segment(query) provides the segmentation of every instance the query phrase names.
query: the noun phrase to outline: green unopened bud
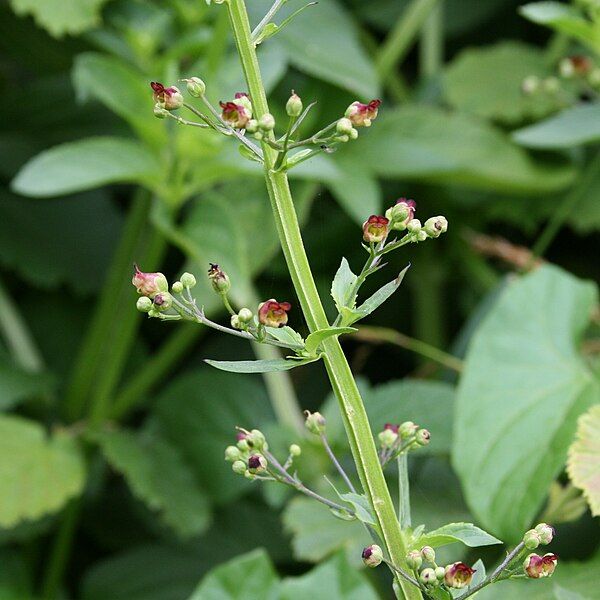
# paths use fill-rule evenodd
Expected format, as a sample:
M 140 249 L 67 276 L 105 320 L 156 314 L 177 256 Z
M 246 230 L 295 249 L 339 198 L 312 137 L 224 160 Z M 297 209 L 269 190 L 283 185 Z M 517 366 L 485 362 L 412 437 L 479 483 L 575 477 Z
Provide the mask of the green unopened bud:
M 437 586 L 439 582 L 436 576 L 436 574 L 433 568 L 426 568 L 421 571 L 419 578 L 422 583 L 427 586 Z
M 402 423 L 399 427 L 399 431 L 401 438 L 406 439 L 412 437 L 416 432 L 418 430 L 418 426 L 411 421 L 407 421 Z
M 555 535 L 555 531 L 553 527 L 545 523 L 540 523 L 535 527 L 535 531 L 539 534 L 540 542 L 541 544 L 546 545 L 551 543 Z
M 541 82 L 540 78 L 534 75 L 532 75 L 525 78 L 521 84 L 521 88 L 524 95 L 531 95 L 535 93 L 539 90 L 541 86 Z
M 264 113 L 260 118 L 258 122 L 258 126 L 261 130 L 266 131 L 272 131 L 275 126 L 275 120 L 272 114 L 268 113 Z
M 444 580 L 445 578 L 446 573 L 446 569 L 440 566 L 435 568 L 435 573 L 436 577 L 440 582 Z
M 241 459 L 241 453 L 239 449 L 237 447 L 233 446 L 228 446 L 225 451 L 225 460 L 229 462 L 233 462 L 237 461 Z
M 187 83 L 187 90 L 190 95 L 194 97 L 200 97 L 204 95 L 206 90 L 206 86 L 204 81 L 197 77 L 190 77 L 192 78 L 182 80 Z
M 411 233 L 417 233 L 421 230 L 422 226 L 420 220 L 418 219 L 413 219 L 407 223 L 407 230 Z
M 351 135 L 351 132 L 355 129 L 350 119 L 344 117 L 338 120 L 336 126 L 336 132 L 341 135 Z
M 431 563 L 435 562 L 435 558 L 436 556 L 434 549 L 430 546 L 425 546 L 421 548 L 421 555 L 424 560 Z
M 424 230 L 421 230 L 415 233 L 417 242 L 422 242 L 428 239 L 428 235 L 427 234 Z
M 266 439 L 264 435 L 261 431 L 257 429 L 253 429 L 246 438 L 253 449 L 260 450 L 266 446 Z
M 192 273 L 184 272 L 181 277 L 180 280 L 183 286 L 187 288 L 192 288 L 197 285 L 196 284 L 197 282 L 195 277 Z
M 533 529 L 528 531 L 524 534 L 523 541 L 526 548 L 531 550 L 535 549 L 540 545 L 541 541 L 540 534 L 535 530 Z
M 412 550 L 407 554 L 406 561 L 409 568 L 413 570 L 418 570 L 422 566 L 423 560 L 420 552 L 416 550 Z
M 294 457 L 296 457 L 300 456 L 302 451 L 300 446 L 296 444 L 292 444 L 289 448 L 289 454 Z
M 447 231 L 448 226 L 448 222 L 445 217 L 441 216 L 436 216 L 428 219 L 424 224 L 423 229 L 430 238 L 436 238 Z
M 298 117 L 301 115 L 303 108 L 303 104 L 301 98 L 292 90 L 291 95 L 286 104 L 286 112 L 288 116 L 293 117 Z
M 362 554 L 363 563 L 367 566 L 373 568 L 377 567 L 382 562 L 383 558 L 383 552 L 380 546 L 373 544 L 363 549 Z
M 145 296 L 143 296 L 137 299 L 136 306 L 137 310 L 144 313 L 148 313 L 152 310 L 153 304 L 151 299 Z
M 268 464 L 266 460 L 261 454 L 255 454 L 250 456 L 248 460 L 248 471 L 252 474 L 259 474 L 263 472 L 267 469 Z
M 181 281 L 175 281 L 172 285 L 172 291 L 175 293 L 180 293 L 183 291 L 184 287 Z
M 149 312 L 148 310 L 148 317 L 157 318 L 155 317 L 160 317 L 160 312 L 153 307 Z
M 242 437 L 240 438 L 239 438 L 236 445 L 243 452 L 247 452 L 249 451 L 251 447 L 246 438 L 247 437 Z
M 258 122 L 256 119 L 252 119 L 247 122 L 245 129 L 246 128 L 247 133 L 253 133 L 257 132 L 258 128 Z
M 160 312 L 166 311 L 172 306 L 173 302 L 173 298 L 170 293 L 166 292 L 162 292 L 155 295 L 153 300 L 154 308 Z
M 240 322 L 245 324 L 251 322 L 253 318 L 253 314 L 251 310 L 247 308 L 242 308 L 238 313 L 238 317 Z
M 335 137 L 335 141 L 342 143 L 346 143 L 350 140 L 350 136 L 348 135 L 339 135 Z
M 253 137 L 257 140 L 261 141 L 263 139 L 264 135 L 261 131 L 256 131 L 253 135 Z
M 168 115 L 168 111 L 158 103 L 157 102 L 154 106 L 153 113 L 156 118 L 163 119 L 167 117 Z
M 213 288 L 217 293 L 222 294 L 227 294 L 231 286 L 229 278 L 227 274 L 216 264 L 210 263 L 210 267 L 208 271 L 208 276 L 211 282 Z M 183 275 L 182 277 L 182 283 L 183 281 Z
M 246 465 L 243 461 L 239 460 L 236 461 L 232 463 L 232 470 L 237 474 L 243 475 L 245 474 L 247 469 Z
M 305 425 L 308 430 L 315 435 L 319 435 L 325 432 L 326 426 L 326 421 L 324 417 L 318 412 L 312 413 L 309 410 L 304 412 L 306 418 L 305 421 Z
M 357 139 L 359 135 L 358 130 L 356 129 L 352 129 L 349 134 L 350 139 L 353 140 Z
M 235 329 L 240 330 L 244 327 L 238 315 L 237 314 L 231 316 L 230 321 L 231 327 Z
M 426 429 L 418 429 L 415 435 L 415 442 L 421 446 L 425 446 L 429 444 L 431 436 L 429 431 Z
M 398 434 L 391 429 L 385 429 L 378 434 L 378 438 L 382 447 L 385 448 L 391 448 L 398 439 Z

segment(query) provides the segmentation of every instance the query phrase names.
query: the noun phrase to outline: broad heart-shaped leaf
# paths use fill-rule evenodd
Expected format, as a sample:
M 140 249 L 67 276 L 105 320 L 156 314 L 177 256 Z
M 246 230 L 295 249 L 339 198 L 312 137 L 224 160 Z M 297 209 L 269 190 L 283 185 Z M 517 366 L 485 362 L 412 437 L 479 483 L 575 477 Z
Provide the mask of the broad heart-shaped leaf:
M 521 148 L 513 144 L 505 133 L 473 116 L 445 111 L 441 109 L 420 105 L 403 107 L 382 113 L 376 124 L 362 142 L 346 149 L 351 153 L 359 153 L 364 165 L 383 177 L 430 182 L 459 184 L 477 189 L 507 192 L 518 194 L 542 193 L 563 189 L 572 183 L 577 172 L 570 163 L 554 161 L 550 163 L 534 158 Z
M 419 548 L 428 545 L 435 548 L 441 546 L 457 542 L 461 542 L 469 547 L 477 547 L 497 544 L 501 544 L 502 541 L 494 537 L 471 523 L 451 523 L 435 530 L 425 533 L 415 542 L 414 547 Z
M 597 302 L 597 290 L 593 284 L 579 280 L 556 267 L 544 266 L 508 285 L 475 334 L 469 348 L 455 406 L 455 426 L 453 448 L 453 464 L 461 479 L 468 504 L 484 526 L 507 541 L 516 541 L 521 537 L 540 508 L 551 484 L 563 467 L 569 445 L 575 432 L 577 417 L 595 402 L 600 401 L 600 385 L 577 354 L 577 343 L 588 322 L 591 311 Z
M 177 449 L 157 435 L 145 433 L 141 434 L 123 430 L 110 430 L 98 434 L 97 439 L 108 462 L 113 468 L 122 473 L 133 493 L 152 509 L 158 511 L 166 524 L 171 527 L 182 537 L 190 537 L 202 533 L 208 525 L 210 515 L 207 500 L 195 479 L 192 471 L 184 461 Z
M 250 483 L 235 475 L 222 458 L 225 447 L 235 442 L 235 427 L 260 428 L 274 420 L 269 401 L 260 378 L 230 374 L 207 368 L 179 377 L 160 394 L 154 409 L 154 417 L 164 437 L 179 450 L 190 465 L 203 488 L 215 502 L 222 503 L 232 500 L 247 490 Z
M 595 405 L 585 414 L 581 416 L 578 423 L 577 436 L 570 448 L 567 468 L 569 476 L 574 485 L 582 490 L 590 506 L 592 515 L 600 516 L 600 405 Z
M 585 144 L 596 143 L 600 138 L 600 103 L 581 105 L 566 109 L 557 115 L 535 124 L 513 132 L 512 137 L 520 145 L 532 148 L 545 149 L 558 149 L 569 148 Z
M 207 574 L 188 600 L 245 600 L 253 598 L 264 600 L 277 600 L 278 596 L 279 582 L 278 576 L 268 556 L 264 550 L 259 549 L 220 565 Z
M 298 360 L 291 358 L 237 361 L 220 361 L 205 359 L 206 363 L 219 370 L 237 373 L 261 373 L 286 371 L 319 360 L 319 357 L 314 358 L 298 359 Z
M 88 30 L 100 24 L 100 9 L 109 0 L 10 0 L 11 8 L 20 16 L 31 14 L 39 27 L 44 27 L 53 37 L 61 37 L 67 34 L 76 35 Z
M 365 99 L 370 99 L 378 95 L 379 87 L 374 66 L 366 53 L 361 47 L 359 31 L 344 7 L 335 0 L 329 0 L 310 7 L 295 18 L 291 25 L 281 31 L 268 43 L 277 45 L 279 49 L 287 55 L 289 62 L 301 71 L 359 95 Z M 247 5 L 256 23 L 266 12 L 272 3 L 268 0 L 257 0 Z M 295 0 L 279 12 L 276 20 L 279 24 L 286 17 L 306 3 Z
M 84 458 L 76 440 L 64 433 L 57 433 L 49 437 L 39 424 L 17 416 L 1 415 L 0 420 L 0 486 L 3 491 L 0 497 L 0 527 L 11 527 L 22 521 L 37 519 L 45 515 L 60 510 L 68 500 L 82 492 L 86 476 Z
M 334 277 L 331 289 L 331 294 L 339 311 L 349 303 L 350 299 L 352 286 L 356 283 L 357 277 L 351 270 L 348 262 L 346 258 L 342 258 L 340 266 Z
M 463 111 L 511 125 L 518 124 L 527 119 L 537 120 L 564 106 L 564 102 L 560 102 L 557 96 L 546 94 L 537 94 L 527 95 L 522 93 L 522 83 L 527 76 L 537 76 L 543 78 L 551 74 L 550 69 L 543 52 L 539 47 L 511 41 L 505 41 L 490 46 L 465 49 L 451 62 L 444 75 L 444 94 L 451 106 Z
M 133 69 L 120 59 L 98 53 L 88 52 L 76 56 L 72 73 L 73 82 L 79 101 L 85 101 L 91 98 L 98 100 L 118 115 L 128 121 L 135 129 L 145 139 L 156 144 L 166 141 L 166 129 L 159 119 L 150 118 L 152 107 L 152 93 L 148 82 L 142 73 Z
M 125 138 L 109 137 L 93 137 L 56 146 L 39 154 L 31 160 L 21 169 L 12 183 L 12 190 L 23 195 L 35 197 L 47 197 L 58 196 L 99 187 L 111 183 L 138 183 L 150 186 L 160 178 L 161 166 L 155 156 L 137 142 Z
M 311 355 L 315 353 L 321 343 L 327 338 L 357 331 L 355 328 L 349 327 L 329 327 L 329 328 L 318 330 L 312 333 L 307 337 L 305 345 L 306 351 Z

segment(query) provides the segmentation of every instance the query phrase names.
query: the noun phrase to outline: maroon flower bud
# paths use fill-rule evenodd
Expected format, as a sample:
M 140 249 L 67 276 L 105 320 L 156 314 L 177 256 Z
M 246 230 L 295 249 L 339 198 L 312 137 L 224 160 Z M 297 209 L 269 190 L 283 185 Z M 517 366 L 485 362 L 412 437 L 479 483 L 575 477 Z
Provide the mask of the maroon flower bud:
M 457 562 L 446 567 L 445 574 L 445 581 L 446 585 L 452 588 L 459 589 L 466 587 L 471 581 L 475 571 L 463 562 Z
M 526 558 L 523 564 L 523 567 L 528 577 L 536 579 L 539 578 L 544 577 L 543 565 L 543 561 L 542 557 L 537 554 L 529 554 Z
M 174 110 L 179 108 L 183 105 L 184 99 L 177 87 L 173 86 L 165 88 L 163 84 L 158 82 L 151 82 L 151 86 L 153 90 L 153 95 L 155 102 L 159 104 L 161 108 L 168 110 Z
M 390 430 L 395 433 L 398 434 L 399 432 L 399 428 L 400 426 L 396 424 L 386 423 L 384 425 L 384 430 Z
M 305 419 L 305 425 L 308 430 L 312 433 L 316 435 L 320 435 L 325 432 L 326 428 L 326 419 L 319 412 L 311 413 L 309 410 L 304 411 Z
M 231 286 L 229 278 L 227 274 L 220 268 L 218 264 L 209 263 L 208 277 L 211 283 L 213 288 L 217 293 L 222 294 L 227 294 Z
M 219 102 L 222 109 L 222 119 L 232 127 L 236 129 L 244 129 L 251 117 L 251 112 L 240 103 L 232 102 Z
M 366 104 L 356 101 L 351 104 L 347 109 L 344 116 L 349 119 L 355 127 L 369 127 L 378 114 L 378 109 L 381 104 L 381 100 L 375 99 Z
M 430 432 L 426 429 L 418 429 L 415 435 L 415 440 L 417 444 L 421 446 L 425 446 L 429 444 L 431 437 Z
M 549 577 L 553 575 L 557 565 L 558 559 L 557 555 L 550 553 L 546 553 L 542 558 L 542 566 L 545 577 Z
M 363 225 L 363 238 L 365 242 L 372 243 L 378 243 L 382 241 L 387 237 L 389 220 L 385 217 L 376 215 L 371 215 Z
M 132 283 L 136 288 L 139 294 L 152 298 L 159 292 L 168 292 L 168 283 L 166 277 L 161 272 L 147 273 L 140 271 L 137 264 L 134 265 L 135 271 L 132 281 Z
M 248 457 L 248 469 L 251 474 L 259 474 L 265 471 L 267 467 L 267 461 L 262 455 L 256 454 Z
M 288 317 L 287 312 L 291 311 L 291 304 L 287 302 L 279 302 L 274 299 L 269 299 L 258 306 L 258 319 L 261 324 L 270 327 L 277 328 L 285 326 L 288 321 Z
M 173 298 L 170 293 L 166 292 L 159 292 L 154 296 L 153 300 L 153 304 L 155 309 L 161 312 L 168 310 L 172 306 Z
M 364 564 L 372 568 L 376 567 L 382 562 L 383 558 L 383 553 L 381 547 L 377 545 L 373 544 L 364 548 L 362 552 L 362 557 Z

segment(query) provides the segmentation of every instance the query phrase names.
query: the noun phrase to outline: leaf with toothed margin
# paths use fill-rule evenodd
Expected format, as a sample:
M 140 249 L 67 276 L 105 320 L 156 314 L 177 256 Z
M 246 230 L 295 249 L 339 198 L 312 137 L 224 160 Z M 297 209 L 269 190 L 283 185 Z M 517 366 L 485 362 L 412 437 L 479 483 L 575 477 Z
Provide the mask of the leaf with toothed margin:
M 321 357 L 295 359 L 294 357 L 280 359 L 237 361 L 220 361 L 205 359 L 206 363 L 216 368 L 224 371 L 240 373 L 260 373 L 286 371 L 309 363 L 317 361 Z

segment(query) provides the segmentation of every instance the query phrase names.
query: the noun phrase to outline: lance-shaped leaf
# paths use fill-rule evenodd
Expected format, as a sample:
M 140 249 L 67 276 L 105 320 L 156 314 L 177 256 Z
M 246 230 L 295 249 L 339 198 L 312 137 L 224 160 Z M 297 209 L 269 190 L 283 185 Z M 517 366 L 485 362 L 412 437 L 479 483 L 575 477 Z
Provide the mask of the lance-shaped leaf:
M 331 294 L 335 302 L 337 309 L 341 312 L 342 308 L 346 307 L 351 295 L 353 286 L 354 286 L 358 278 L 351 270 L 348 261 L 343 257 L 337 272 L 332 283 Z
M 462 543 L 469 547 L 475 547 L 493 545 L 502 543 L 502 541 L 489 534 L 471 523 L 451 523 L 423 535 L 416 540 L 414 546 L 420 548 L 426 545 L 433 547 L 437 547 L 458 542 Z
M 301 335 L 292 328 L 288 326 L 285 326 L 280 328 L 266 327 L 267 333 L 272 337 L 283 343 L 295 345 L 299 347 L 304 347 L 304 340 Z
M 349 327 L 330 327 L 316 331 L 310 334 L 307 338 L 305 346 L 306 351 L 311 355 L 315 353 L 320 344 L 327 338 L 357 331 L 355 328 Z
M 286 359 L 279 359 L 236 361 L 220 361 L 205 359 L 206 363 L 216 368 L 224 371 L 240 373 L 260 373 L 286 371 L 315 361 L 320 359 L 318 357 L 302 359 L 294 359 L 293 357 Z
M 582 490 L 590 506 L 592 515 L 600 516 L 600 405 L 595 405 L 579 419 L 576 439 L 569 449 L 568 470 L 569 475 L 574 485 Z

